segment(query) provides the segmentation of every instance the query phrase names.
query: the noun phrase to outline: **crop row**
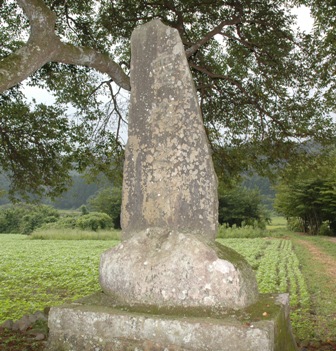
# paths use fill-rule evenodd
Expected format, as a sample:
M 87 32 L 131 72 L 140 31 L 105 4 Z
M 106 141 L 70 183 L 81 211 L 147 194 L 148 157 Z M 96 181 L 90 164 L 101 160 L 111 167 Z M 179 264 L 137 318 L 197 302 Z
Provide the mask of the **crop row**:
M 25 236 L 4 234 L 0 236 L 0 323 L 7 319 L 17 319 L 26 313 L 31 313 L 48 306 L 60 304 L 64 302 L 73 300 L 99 290 L 98 277 L 97 278 L 100 254 L 118 242 L 112 241 L 50 241 L 26 240 Z
M 310 329 L 312 334 L 313 325 L 307 325 L 310 320 L 310 297 L 304 277 L 301 272 L 299 261 L 293 249 L 291 240 L 280 240 L 257 238 L 259 239 L 221 240 L 223 244 L 231 247 L 244 256 L 256 271 L 256 276 L 260 293 L 272 293 L 276 292 L 281 293 L 287 292 L 290 294 L 291 314 L 291 320 L 295 330 L 296 335 L 301 338 L 301 331 L 305 333 Z
M 0 323 L 7 319 L 19 319 L 23 314 L 34 312 L 45 307 L 71 301 L 99 290 L 98 275 L 99 259 L 102 252 L 117 243 L 117 241 L 77 241 L 27 240 L 25 236 L 15 235 L 0 235 Z M 260 293 L 289 292 L 292 309 L 292 319 L 295 329 L 299 329 L 305 314 L 309 313 L 309 296 L 305 282 L 300 270 L 299 262 L 293 250 L 291 241 L 287 240 L 257 238 L 255 239 L 219 239 L 220 242 L 234 249 L 245 257 L 255 270 Z

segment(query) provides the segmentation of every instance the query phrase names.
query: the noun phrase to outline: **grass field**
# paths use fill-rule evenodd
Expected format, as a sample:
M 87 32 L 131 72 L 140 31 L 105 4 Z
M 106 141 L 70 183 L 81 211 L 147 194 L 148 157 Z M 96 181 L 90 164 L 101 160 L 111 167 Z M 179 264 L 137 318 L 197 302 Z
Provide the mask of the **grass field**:
M 71 301 L 99 290 L 98 276 L 99 258 L 103 251 L 118 243 L 118 241 L 109 240 L 30 240 L 26 236 L 1 234 L 0 239 L 0 323 L 7 319 L 17 319 L 26 313 L 31 313 L 48 306 L 60 304 L 66 301 Z M 259 287 L 260 293 L 289 292 L 291 300 L 291 318 L 295 335 L 299 340 L 316 339 L 336 339 L 336 307 L 334 302 L 328 304 L 328 299 L 332 299 L 333 288 L 319 272 L 323 268 L 311 263 L 311 257 L 293 234 L 289 239 L 285 232 L 281 235 L 288 239 L 270 237 L 247 239 L 218 239 L 222 243 L 231 247 L 241 253 L 255 269 Z M 336 245 L 332 246 L 329 240 L 320 238 L 320 249 L 330 251 L 330 257 L 334 257 Z M 321 313 L 320 323 L 318 326 L 316 313 Z M 327 321 L 334 318 L 335 322 Z M 318 299 L 323 302 L 317 304 Z M 281 230 L 277 226 L 276 231 Z
M 115 241 L 85 240 L 29 240 L 27 236 L 7 234 L 0 234 L 0 241 L 0 322 L 9 319 L 16 320 L 24 314 L 36 311 L 48 306 L 60 304 L 65 301 L 70 301 L 99 290 L 98 277 L 98 272 L 100 253 L 119 242 Z

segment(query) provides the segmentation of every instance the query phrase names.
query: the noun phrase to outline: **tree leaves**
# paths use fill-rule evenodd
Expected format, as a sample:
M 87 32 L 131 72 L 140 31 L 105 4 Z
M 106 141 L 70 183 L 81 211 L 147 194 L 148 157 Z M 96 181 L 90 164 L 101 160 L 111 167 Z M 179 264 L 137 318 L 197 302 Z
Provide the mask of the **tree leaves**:
M 218 174 L 227 179 L 250 167 L 265 172 L 266 167 L 273 172 L 279 165 L 302 156 L 300 145 L 308 140 L 325 145 L 334 142 L 335 128 L 329 112 L 335 108 L 334 53 L 334 21 L 329 14 L 334 8 L 331 0 L 325 2 L 309 0 L 283 2 L 278 0 L 256 1 L 201 1 L 196 0 L 174 1 L 169 0 L 131 1 L 84 1 L 44 0 L 49 16 L 52 11 L 56 16 L 55 36 L 49 42 L 58 45 L 48 60 L 62 63 L 48 62 L 30 77 L 29 84 L 46 88 L 54 94 L 58 107 L 62 109 L 71 106 L 77 109 L 77 126 L 68 135 L 73 145 L 82 145 L 82 149 L 77 148 L 76 152 L 81 168 L 89 167 L 94 174 L 94 166 L 113 175 L 116 163 L 111 164 L 108 159 L 121 160 L 123 145 L 120 138 L 120 127 L 127 119 L 127 103 L 117 100 L 123 90 L 116 90 L 111 80 L 129 90 L 130 35 L 135 27 L 154 18 L 159 18 L 165 23 L 177 29 L 183 41 L 198 92 L 204 121 L 212 147 Z M 0 56 L 7 57 L 22 45 L 21 29 L 28 35 L 28 22 L 14 2 L 6 1 L 1 7 L 1 25 L 5 29 L 0 35 L 1 43 Z M 290 12 L 291 6 L 302 3 L 310 6 L 316 23 L 313 35 L 298 33 L 292 28 L 295 20 Z M 3 97 L 13 99 L 20 89 L 16 87 Z M 92 67 L 106 74 L 98 75 L 90 68 L 81 68 L 77 64 Z M 110 99 L 111 108 L 105 109 L 106 99 Z M 67 151 L 63 150 L 54 157 L 61 155 L 63 160 Z
M 35 106 L 33 111 L 22 101 L 15 102 L 2 100 L 0 112 L 0 142 L 2 146 L 0 150 L 0 156 L 2 169 L 12 177 L 12 185 L 11 190 L 12 196 L 14 190 L 22 193 L 29 192 L 33 192 L 39 194 L 47 193 L 53 195 L 58 193 L 64 190 L 69 179 L 68 172 L 72 167 L 72 161 L 71 157 L 72 147 L 70 139 L 73 131 L 66 117 L 63 116 L 63 111 L 56 107 L 52 107 L 40 104 Z

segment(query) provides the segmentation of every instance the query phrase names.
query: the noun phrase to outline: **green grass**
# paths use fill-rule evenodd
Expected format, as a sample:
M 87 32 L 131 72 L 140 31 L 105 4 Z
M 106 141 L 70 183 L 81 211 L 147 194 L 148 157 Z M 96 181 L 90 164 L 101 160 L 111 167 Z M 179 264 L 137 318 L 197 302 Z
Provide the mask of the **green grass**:
M 291 318 L 294 332 L 297 338 L 301 340 L 308 339 L 312 337 L 314 325 L 309 317 L 311 307 L 309 294 L 305 279 L 300 269 L 300 263 L 292 248 L 292 242 L 289 240 L 269 238 L 257 238 L 253 239 L 219 239 L 220 242 L 232 248 L 244 256 L 256 272 L 259 291 L 262 293 L 283 293 L 287 292 L 290 294 Z
M 38 229 L 33 232 L 29 237 L 30 239 L 47 240 L 120 240 L 120 236 L 121 230 L 97 230 L 99 231 L 82 230 L 77 228 L 73 229 L 67 229 L 63 228 L 61 229 L 54 228 L 50 229 Z
M 278 216 L 272 216 L 271 221 L 272 222 L 268 225 L 266 227 L 267 230 L 286 229 L 287 225 L 287 221 L 284 217 Z
M 2 234 L 0 238 L 0 323 L 7 319 L 17 319 L 26 313 L 31 313 L 48 306 L 56 305 L 82 297 L 100 289 L 98 278 L 99 259 L 102 252 L 118 243 L 114 240 L 62 240 L 57 236 L 58 240 L 29 240 L 27 236 Z M 336 312 L 335 289 L 321 273 L 323 267 L 312 262 L 307 250 L 295 243 L 295 237 L 286 230 L 277 228 L 276 232 L 292 240 L 268 237 L 248 239 L 239 238 L 219 239 L 220 242 L 240 252 L 248 261 L 256 272 L 260 293 L 289 292 L 291 304 L 291 318 L 295 335 L 301 340 L 321 339 L 326 340 L 336 334 Z M 322 246 L 329 247 L 330 242 L 321 238 Z M 93 238 L 97 239 L 98 233 L 91 233 Z M 330 246 L 329 251 L 333 252 L 335 247 Z
M 269 236 L 270 234 L 269 232 L 263 229 L 258 228 L 254 228 L 251 226 L 238 227 L 234 226 L 232 227 L 228 227 L 225 225 L 221 225 L 218 230 L 218 235 L 216 236 L 220 239 L 229 238 L 256 238 Z
M 330 280 L 329 276 L 321 273 L 325 271 L 325 268 L 323 264 L 317 261 L 312 262 L 311 253 L 306 248 L 302 246 L 294 240 L 294 248 L 301 265 L 301 269 L 307 283 L 309 293 L 311 302 L 311 313 L 310 318 L 313 322 L 314 326 L 312 334 L 312 339 L 321 340 L 336 340 L 336 285 Z M 322 247 L 326 244 L 322 244 L 324 238 L 317 238 L 311 239 L 315 243 Z M 336 244 L 333 242 L 333 250 L 335 250 Z
M 335 258 L 336 258 L 336 241 L 333 241 L 329 240 L 333 237 L 323 236 L 310 236 L 306 235 L 301 238 L 312 243 L 318 247 L 320 249 L 329 255 Z
M 30 240 L 24 235 L 0 234 L 0 323 L 7 319 L 19 319 L 23 314 L 32 313 L 47 306 L 57 305 L 67 301 L 71 301 L 99 290 L 98 276 L 99 260 L 102 252 L 118 243 L 118 241 L 83 240 L 79 241 L 71 240 Z

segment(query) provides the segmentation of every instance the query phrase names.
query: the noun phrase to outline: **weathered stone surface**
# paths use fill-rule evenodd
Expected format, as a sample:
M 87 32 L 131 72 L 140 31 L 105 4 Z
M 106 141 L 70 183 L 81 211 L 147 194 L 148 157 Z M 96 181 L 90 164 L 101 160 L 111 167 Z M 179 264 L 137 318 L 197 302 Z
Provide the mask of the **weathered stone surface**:
M 288 299 L 258 298 L 258 290 L 254 272 L 244 259 L 237 253 L 215 242 L 217 223 L 217 183 L 194 87 L 180 38 L 176 30 L 166 27 L 158 19 L 136 29 L 132 37 L 132 59 L 131 76 L 132 92 L 129 122 L 129 137 L 126 152 L 123 191 L 122 222 L 124 241 L 102 255 L 100 267 L 100 282 L 104 292 L 76 304 L 51 309 L 49 316 L 49 350 L 76 351 L 188 351 L 295 351 L 295 345 L 290 331 L 288 317 Z
M 217 181 L 194 85 L 185 54 L 184 48 L 177 30 L 164 25 L 158 19 L 136 28 L 132 35 L 131 85 L 132 89 L 129 116 L 129 133 L 125 159 L 122 208 L 122 220 L 123 236 L 125 240 L 140 231 L 150 227 L 159 227 L 182 232 L 202 234 L 213 241 L 216 235 L 218 218 Z
M 49 326 L 50 330 L 48 346 L 48 351 L 68 351 L 72 350 L 89 351 L 95 350 L 104 351 L 223 351 L 295 351 L 296 347 L 285 312 L 285 306 L 279 304 L 273 296 L 265 296 L 260 299 L 259 303 L 236 314 L 231 311 L 221 316 L 215 316 L 199 317 L 186 314 L 182 315 L 161 315 L 150 313 L 138 313 L 95 303 L 96 298 L 88 299 L 86 304 L 81 303 L 52 308 L 49 315 Z M 267 311 L 267 317 L 264 316 Z
M 178 31 L 164 25 L 157 19 L 136 29 L 132 35 L 132 50 L 131 81 L 132 91 L 129 122 L 129 133 L 124 171 L 122 217 L 123 243 L 101 255 L 100 283 L 104 292 L 117 297 L 127 303 L 150 303 L 154 305 L 191 306 L 223 306 L 240 309 L 253 303 L 258 299 L 257 283 L 253 271 L 241 256 L 237 262 L 231 262 L 231 257 L 218 257 L 218 250 L 214 249 L 218 218 L 217 182 L 193 82 Z
M 212 245 L 202 241 L 196 236 L 158 228 L 149 228 L 106 252 L 101 256 L 100 273 L 100 283 L 103 290 L 108 294 L 115 296 L 124 303 L 131 304 L 147 304 L 165 306 L 213 306 L 237 309 L 242 308 L 256 302 L 258 298 L 258 290 L 254 273 L 243 257 L 232 250 L 217 243 Z

